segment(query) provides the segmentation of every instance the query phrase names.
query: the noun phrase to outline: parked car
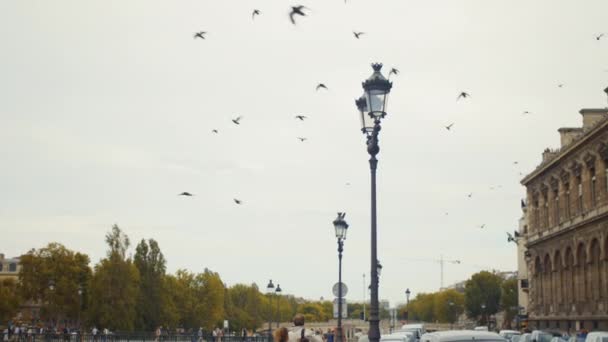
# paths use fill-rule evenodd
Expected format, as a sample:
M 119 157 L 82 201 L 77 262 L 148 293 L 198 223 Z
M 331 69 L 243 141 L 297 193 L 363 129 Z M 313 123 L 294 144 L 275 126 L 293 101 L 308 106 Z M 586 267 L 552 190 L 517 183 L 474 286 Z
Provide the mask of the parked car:
M 415 342 L 416 340 L 413 333 L 409 332 L 404 332 L 400 333 L 395 333 L 387 335 L 382 335 L 380 341 L 383 342 Z
M 511 342 L 513 342 L 513 337 L 517 335 L 518 339 L 521 334 L 519 331 L 513 330 L 501 330 L 499 333 L 499 335 L 504 337 L 506 339 Z
M 427 332 L 426 328 L 424 324 L 406 324 L 401 327 L 401 329 L 397 330 L 396 333 L 405 332 L 411 332 L 413 333 L 416 340 L 419 340 L 421 336 Z
M 519 342 L 531 342 L 531 333 L 523 333 L 525 334 L 521 335 Z M 575 340 L 574 342 L 576 342 Z
M 587 336 L 585 340 L 585 342 L 608 342 L 608 332 L 596 331 L 595 332 L 591 332 L 587 334 Z
M 474 331 L 487 331 L 485 332 L 489 331 L 488 327 L 486 326 L 478 326 L 474 328 Z
M 460 330 L 458 331 L 452 330 L 450 331 L 439 331 L 422 335 L 420 342 L 506 342 L 507 340 L 503 337 L 493 332 L 482 331 Z
M 531 334 L 531 341 L 534 342 L 551 342 L 554 336 L 555 337 L 561 337 L 561 333 L 557 332 L 544 331 L 538 330 L 534 330 Z
M 416 342 L 419 338 L 420 337 L 416 334 L 418 333 L 413 331 L 408 331 L 398 330 L 389 335 L 386 335 L 386 337 L 392 336 L 395 335 L 399 336 L 403 336 L 406 338 L 406 342 Z
M 522 340 L 522 335 L 512 335 L 510 341 L 513 342 L 521 342 Z
M 553 337 L 550 342 L 568 342 L 568 340 L 562 337 Z

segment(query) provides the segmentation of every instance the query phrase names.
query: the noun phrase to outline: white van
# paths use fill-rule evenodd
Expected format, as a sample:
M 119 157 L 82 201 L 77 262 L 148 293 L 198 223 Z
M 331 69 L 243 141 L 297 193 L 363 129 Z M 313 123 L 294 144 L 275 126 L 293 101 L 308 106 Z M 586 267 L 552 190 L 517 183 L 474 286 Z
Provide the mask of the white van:
M 592 332 L 588 333 L 586 337 L 585 342 L 608 342 L 608 332 L 596 331 L 597 332 Z
M 424 324 L 406 324 L 401 327 L 401 329 L 397 330 L 396 333 L 403 332 L 412 332 L 416 335 L 415 336 L 416 339 L 420 339 L 421 336 L 426 333 L 426 328 Z
M 457 331 L 453 330 L 451 331 L 444 331 L 429 333 L 425 334 L 421 337 L 420 342 L 507 342 L 507 340 L 501 336 L 496 333 L 483 331 L 459 330 Z

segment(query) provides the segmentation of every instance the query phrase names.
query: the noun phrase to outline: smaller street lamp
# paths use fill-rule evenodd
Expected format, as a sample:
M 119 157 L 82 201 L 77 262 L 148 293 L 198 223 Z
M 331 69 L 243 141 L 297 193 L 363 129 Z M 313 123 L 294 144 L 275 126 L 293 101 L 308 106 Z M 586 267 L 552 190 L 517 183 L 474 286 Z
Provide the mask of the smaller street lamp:
M 82 303 L 83 288 L 79 285 L 78 289 L 77 291 L 79 300 L 78 313 L 78 334 L 81 334 L 80 329 L 80 323 L 81 323 L 80 319 Z
M 383 266 L 381 265 L 380 261 L 377 261 L 377 271 L 378 279 L 380 278 Z
M 269 336 L 272 336 L 272 329 L 271 325 L 272 317 L 272 297 L 271 295 L 274 291 L 275 286 L 274 285 L 272 281 L 272 279 L 270 279 L 266 289 L 266 291 L 269 295 L 269 317 L 268 324 Z
M 279 328 L 279 323 L 281 318 L 280 313 L 280 297 L 277 297 L 277 313 L 278 317 L 277 322 L 277 328 Z M 282 291 L 282 290 L 279 284 L 277 284 L 275 291 L 276 295 L 279 296 Z
M 49 289 L 50 291 L 54 291 L 55 289 L 55 284 L 54 280 L 50 280 L 49 283 Z
M 346 239 L 348 227 L 349 227 L 348 223 L 343 219 L 347 213 L 339 212 L 336 219 L 333 222 L 335 230 L 335 235 L 337 239 L 338 247 L 339 264 L 338 299 L 338 307 L 337 330 L 337 342 L 343 342 L 342 333 L 342 268 L 342 256 L 344 240 Z
M 450 321 L 450 329 L 453 330 L 454 319 L 453 314 L 454 316 L 454 312 L 453 309 L 455 304 L 453 301 L 449 301 L 448 304 L 448 309 L 449 309 L 448 313 Z
M 410 296 L 411 292 L 409 288 L 407 288 L 405 292 L 406 298 L 406 303 L 405 320 L 408 321 L 409 319 L 409 304 Z

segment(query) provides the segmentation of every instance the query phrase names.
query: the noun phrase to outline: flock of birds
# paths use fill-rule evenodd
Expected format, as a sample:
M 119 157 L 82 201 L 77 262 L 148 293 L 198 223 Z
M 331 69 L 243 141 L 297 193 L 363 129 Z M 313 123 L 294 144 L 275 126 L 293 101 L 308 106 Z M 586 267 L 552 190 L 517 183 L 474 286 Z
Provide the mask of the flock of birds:
M 288 16 L 290 22 L 294 25 L 296 25 L 296 17 L 306 17 L 307 15 L 308 8 L 302 5 L 298 5 L 296 6 L 291 6 Z M 516 231 L 512 234 L 507 231 L 507 241 L 517 243 L 521 235 Z M 465 100 L 471 98 L 471 94 L 466 91 L 461 91 L 456 98 L 456 101 Z M 206 39 L 207 31 L 199 31 L 194 34 L 194 39 Z M 330 90 L 325 83 L 318 83 L 315 88 L 316 91 L 323 90 Z M 355 39 L 362 39 L 360 38 L 367 33 L 358 31 L 352 31 L 353 35 Z M 388 76 L 389 80 L 392 75 L 399 75 L 399 70 L 394 67 L 389 70 Z M 258 9 L 253 9 L 251 16 L 252 20 L 255 20 L 256 16 L 259 16 L 263 13 Z M 240 125 L 243 118 L 243 116 L 239 116 L 231 120 L 233 124 Z M 295 115 L 295 120 L 305 121 L 308 117 L 304 115 Z M 453 122 L 443 127 L 448 131 L 452 131 L 455 123 Z M 594 35 L 595 40 L 600 41 L 606 34 L 602 33 Z M 195 195 L 189 192 L 183 192 L 178 195 L 190 197 Z M 243 201 L 236 198 L 233 198 L 235 204 L 239 205 L 243 204 Z M 304 142 L 308 139 L 305 137 L 296 137 L 300 142 Z M 521 113 L 528 116 L 531 112 L 526 110 Z M 486 225 L 485 223 L 478 226 L 479 229 L 484 229 Z M 490 187 L 491 190 L 502 187 L 501 185 Z M 219 133 L 219 129 L 213 129 L 212 133 L 217 134 Z M 556 86 L 559 88 L 563 88 L 565 84 L 561 83 Z M 473 197 L 473 192 L 466 195 L 469 199 Z M 518 161 L 514 161 L 513 164 L 517 165 Z M 519 171 L 520 176 L 524 174 Z M 526 206 L 525 205 L 522 200 L 522 206 Z M 350 183 L 346 183 L 346 185 L 350 185 Z M 444 215 L 448 215 L 447 211 Z

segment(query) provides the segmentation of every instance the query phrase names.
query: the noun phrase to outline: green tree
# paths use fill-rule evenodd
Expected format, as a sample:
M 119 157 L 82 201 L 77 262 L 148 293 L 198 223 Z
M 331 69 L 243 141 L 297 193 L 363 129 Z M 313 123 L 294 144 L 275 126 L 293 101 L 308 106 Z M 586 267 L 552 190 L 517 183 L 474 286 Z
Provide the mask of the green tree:
M 155 240 L 151 239 L 146 242 L 143 238 L 136 248 L 136 252 L 134 258 L 134 264 L 137 268 L 140 276 L 139 289 L 139 294 L 136 309 L 137 314 L 136 329 L 141 330 L 150 331 L 162 324 L 166 324 L 165 319 L 166 314 L 163 310 L 167 305 L 168 297 L 163 294 L 163 281 L 166 269 L 166 262 L 158 244 Z
M 435 314 L 435 293 L 419 293 L 414 299 L 410 301 L 408 309 L 409 320 L 432 322 L 436 321 Z M 400 310 L 402 317 L 404 309 Z
M 501 296 L 501 286 L 503 279 L 499 276 L 493 273 L 487 271 L 483 271 L 473 275 L 465 284 L 465 307 L 467 315 L 471 318 L 478 318 L 479 316 L 481 322 L 485 322 L 488 316 L 498 313 Z M 485 305 L 485 309 L 481 307 Z
M 511 328 L 511 323 L 517 314 L 518 312 L 518 296 L 517 279 L 515 278 L 504 280 L 501 286 L 501 298 L 500 305 L 505 313 L 504 328 Z
M 130 244 L 128 236 L 124 234 L 118 226 L 114 225 L 111 231 L 106 236 L 106 242 L 109 247 L 106 258 L 101 260 L 95 267 L 95 271 L 91 280 L 90 290 L 89 319 L 90 323 L 99 327 L 106 327 L 112 330 L 131 331 L 135 328 L 136 314 L 136 307 L 139 289 L 139 271 L 130 258 L 125 257 Z
M 17 313 L 21 302 L 21 297 L 19 294 L 16 282 L 11 278 L 0 281 L 0 325 L 7 325 L 8 321 L 12 319 Z
M 58 243 L 50 243 L 45 247 L 37 250 L 33 249 L 20 258 L 21 266 L 18 287 L 22 298 L 41 303 L 41 309 L 42 317 L 56 321 L 67 320 L 75 323 L 83 308 L 82 304 L 88 293 L 87 286 L 91 277 L 90 261 L 87 255 L 75 252 Z M 79 287 L 83 292 L 83 298 L 80 298 L 78 293 Z
M 455 323 L 457 320 L 459 315 L 464 312 L 464 294 L 452 289 L 450 289 L 437 293 L 435 297 L 434 310 L 434 314 L 437 321 L 444 323 Z
M 198 274 L 195 278 L 195 299 L 197 303 L 194 311 L 196 316 L 199 317 L 201 323 L 200 326 L 209 329 L 219 326 L 225 317 L 224 306 L 224 300 L 225 290 L 224 285 L 218 273 L 205 269 L 204 273 Z

